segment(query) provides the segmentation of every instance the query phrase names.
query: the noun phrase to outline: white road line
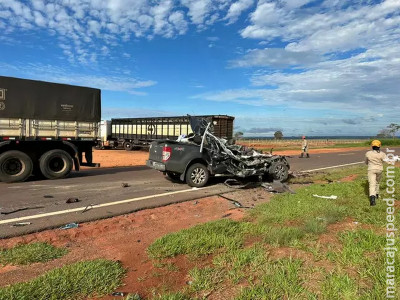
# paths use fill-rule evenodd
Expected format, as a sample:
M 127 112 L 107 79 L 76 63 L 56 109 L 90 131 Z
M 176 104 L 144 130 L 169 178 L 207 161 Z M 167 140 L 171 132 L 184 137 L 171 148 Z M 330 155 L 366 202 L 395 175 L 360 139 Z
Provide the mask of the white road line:
M 356 153 L 342 153 L 338 154 L 338 156 L 344 156 L 353 155 Z
M 299 173 L 304 173 L 318 171 L 328 169 L 341 167 L 353 165 L 366 163 L 363 161 L 360 162 L 357 162 L 345 164 L 333 166 L 321 168 L 309 170 L 302 171 Z
M 182 190 L 178 191 L 170 192 L 159 194 L 140 197 L 112 202 L 95 205 L 94 204 L 93 208 L 97 208 L 111 206 L 121 204 L 138 201 L 148 199 L 177 194 L 196 191 L 200 190 L 205 188 L 193 188 L 191 189 Z M 87 207 L 81 207 L 72 209 L 65 210 L 52 212 L 34 215 L 17 218 L 11 219 L 1 220 L 0 225 L 34 219 L 45 217 L 58 215 L 75 212 L 79 212 L 83 211 Z

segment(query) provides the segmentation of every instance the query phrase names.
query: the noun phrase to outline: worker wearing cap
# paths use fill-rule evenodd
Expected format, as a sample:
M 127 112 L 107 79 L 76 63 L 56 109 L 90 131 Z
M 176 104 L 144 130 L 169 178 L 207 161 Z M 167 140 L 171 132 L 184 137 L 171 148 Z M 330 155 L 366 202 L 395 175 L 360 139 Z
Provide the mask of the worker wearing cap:
M 372 206 L 376 205 L 375 200 L 379 198 L 379 185 L 383 169 L 383 161 L 386 157 L 385 153 L 380 151 L 381 143 L 378 139 L 371 142 L 372 149 L 366 153 L 366 157 L 365 161 L 368 166 L 368 173 L 369 191 L 370 205 Z
M 302 150 L 301 154 L 299 158 L 303 158 L 304 153 L 305 153 L 307 158 L 309 158 L 310 157 L 308 151 L 308 141 L 307 141 L 305 136 L 302 136 Z

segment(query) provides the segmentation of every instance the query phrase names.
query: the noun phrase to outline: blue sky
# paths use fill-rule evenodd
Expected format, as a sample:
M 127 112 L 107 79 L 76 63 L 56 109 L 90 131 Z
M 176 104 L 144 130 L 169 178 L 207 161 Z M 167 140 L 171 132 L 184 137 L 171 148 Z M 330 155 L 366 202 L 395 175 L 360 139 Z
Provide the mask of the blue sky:
M 0 75 L 10 76 L 88 86 L 102 89 L 103 119 L 115 117 L 166 116 L 192 114 L 228 114 L 236 117 L 235 128 L 250 136 L 272 136 L 276 130 L 282 130 L 285 136 L 310 135 L 374 135 L 391 123 L 399 123 L 400 67 L 400 1 L 281 0 L 277 1 L 255 0 L 162 0 L 156 1 L 134 0 L 69 0 L 31 1 L 1 0 L 0 7 Z

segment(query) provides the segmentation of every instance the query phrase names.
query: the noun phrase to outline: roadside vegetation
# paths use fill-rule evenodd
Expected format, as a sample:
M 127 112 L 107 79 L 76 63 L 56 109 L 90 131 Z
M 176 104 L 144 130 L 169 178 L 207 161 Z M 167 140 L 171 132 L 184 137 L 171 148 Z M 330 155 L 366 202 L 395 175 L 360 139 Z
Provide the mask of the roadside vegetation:
M 0 249 L 0 265 L 12 264 L 15 265 L 25 265 L 33 263 L 41 262 L 45 262 L 59 258 L 63 256 L 68 253 L 67 249 L 55 247 L 47 243 L 37 242 L 39 243 L 24 244 L 18 245 L 12 248 L 8 249 Z
M 125 271 L 120 264 L 121 263 L 99 259 L 97 260 L 80 262 L 65 266 L 61 268 L 51 270 L 45 274 L 30 281 L 16 284 L 6 287 L 0 289 L 0 300 L 19 300 L 42 299 L 55 299 L 59 300 L 68 299 L 81 299 L 87 297 L 95 297 L 109 294 L 114 291 L 117 287 L 121 285 Z
M 400 146 L 400 138 L 374 138 L 369 140 L 361 139 L 357 140 L 325 139 L 308 139 L 310 149 L 348 148 L 365 147 L 370 147 L 371 142 L 375 139 L 379 139 L 382 143 L 382 148 L 393 146 Z M 297 150 L 301 149 L 301 140 L 300 138 L 297 140 L 290 140 L 286 139 L 276 140 L 245 139 L 237 140 L 237 144 L 245 145 L 246 146 L 256 148 L 263 151 L 268 152 L 273 148 L 273 151 L 292 150 Z
M 316 174 L 307 178 L 307 182 L 317 182 L 297 189 L 296 194 L 281 194 L 274 196 L 269 203 L 263 204 L 250 211 L 243 221 L 222 220 L 200 225 L 178 232 L 169 234 L 155 241 L 148 249 L 149 256 L 159 262 L 180 255 L 187 255 L 196 265 L 196 261 L 208 261 L 207 265 L 201 264 L 189 271 L 190 283 L 181 290 L 159 295 L 154 299 L 201 299 L 211 294 L 226 299 L 372 299 L 384 299 L 386 295 L 385 244 L 386 204 L 380 199 L 376 207 L 370 207 L 367 194 L 366 166 L 334 170 L 328 174 Z M 400 278 L 400 256 L 397 252 L 396 263 L 396 278 Z M 336 200 L 313 197 L 314 194 L 326 196 L 337 195 Z M 396 178 L 400 178 L 400 169 L 396 167 Z M 381 186 L 383 192 L 386 187 L 384 177 Z M 400 192 L 397 189 L 395 197 L 399 200 Z M 395 298 L 400 298 L 399 289 Z

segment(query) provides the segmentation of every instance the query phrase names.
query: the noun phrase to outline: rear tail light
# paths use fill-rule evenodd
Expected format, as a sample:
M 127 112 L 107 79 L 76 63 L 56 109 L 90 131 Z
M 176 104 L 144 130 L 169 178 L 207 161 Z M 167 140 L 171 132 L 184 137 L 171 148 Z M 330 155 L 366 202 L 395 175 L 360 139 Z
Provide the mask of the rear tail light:
M 163 148 L 162 157 L 162 161 L 165 162 L 169 160 L 170 159 L 172 150 L 171 147 L 164 146 Z

